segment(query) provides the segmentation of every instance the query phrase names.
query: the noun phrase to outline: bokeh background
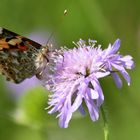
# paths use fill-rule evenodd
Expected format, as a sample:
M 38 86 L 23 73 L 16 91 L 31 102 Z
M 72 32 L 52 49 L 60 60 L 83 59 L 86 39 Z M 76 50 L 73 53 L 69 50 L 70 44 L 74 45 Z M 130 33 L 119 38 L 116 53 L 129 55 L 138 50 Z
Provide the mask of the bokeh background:
M 125 82 L 122 89 L 117 89 L 113 81 L 110 77 L 106 78 L 101 81 L 105 97 L 105 105 L 109 122 L 110 136 L 110 140 L 140 140 L 140 83 L 139 81 L 140 69 L 140 1 L 138 0 L 62 0 L 16 0 L 0 0 L 0 26 L 4 27 L 25 36 L 29 36 L 36 40 L 40 40 L 40 42 L 46 42 L 51 32 L 54 32 L 53 36 L 55 47 L 57 47 L 65 45 L 69 47 L 73 47 L 72 41 L 76 41 L 80 38 L 87 40 L 88 38 L 95 39 L 105 48 L 109 43 L 113 43 L 118 38 L 120 38 L 122 42 L 120 50 L 122 54 L 126 55 L 129 54 L 133 56 L 136 66 L 134 70 L 130 71 L 132 82 L 129 88 Z M 83 118 L 76 113 L 70 123 L 69 128 L 65 129 L 59 128 L 55 115 L 48 115 L 46 110 L 44 109 L 47 105 L 48 92 L 45 90 L 35 78 L 28 80 L 20 85 L 12 85 L 6 82 L 3 76 L 0 76 L 0 140 L 76 140 L 103 140 L 103 123 L 101 118 L 96 122 L 92 122 L 88 114 Z M 68 14 L 63 19 L 63 12 L 66 8 L 68 10 Z

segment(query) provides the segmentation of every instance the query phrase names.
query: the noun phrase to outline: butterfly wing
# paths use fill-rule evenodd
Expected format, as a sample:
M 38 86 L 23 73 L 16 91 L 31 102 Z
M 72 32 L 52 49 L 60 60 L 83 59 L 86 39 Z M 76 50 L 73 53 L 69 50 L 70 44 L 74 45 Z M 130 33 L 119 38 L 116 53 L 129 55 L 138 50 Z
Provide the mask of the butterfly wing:
M 38 43 L 27 38 L 21 36 L 4 28 L 0 28 L 0 73 L 6 76 L 8 78 L 6 79 L 15 83 L 19 83 L 23 81 L 24 79 L 29 78 L 36 74 L 37 73 L 35 63 L 36 58 L 40 52 L 42 45 L 41 45 Z

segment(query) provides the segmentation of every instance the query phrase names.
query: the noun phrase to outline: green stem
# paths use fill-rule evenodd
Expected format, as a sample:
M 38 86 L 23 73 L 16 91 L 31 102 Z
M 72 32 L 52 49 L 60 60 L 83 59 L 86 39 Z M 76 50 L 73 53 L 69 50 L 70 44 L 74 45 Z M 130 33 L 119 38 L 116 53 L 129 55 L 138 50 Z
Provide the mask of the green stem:
M 108 124 L 107 117 L 105 113 L 105 111 L 102 105 L 101 107 L 101 112 L 103 120 L 104 126 L 103 131 L 104 129 L 104 138 L 105 140 L 109 140 L 109 129 Z

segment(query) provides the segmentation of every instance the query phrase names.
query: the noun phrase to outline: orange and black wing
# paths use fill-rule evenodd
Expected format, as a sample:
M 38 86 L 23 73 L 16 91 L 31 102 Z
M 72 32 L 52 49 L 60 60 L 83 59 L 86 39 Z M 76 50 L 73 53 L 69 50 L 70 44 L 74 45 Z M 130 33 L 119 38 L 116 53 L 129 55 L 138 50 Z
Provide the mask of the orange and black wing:
M 0 26 L 0 49 L 5 49 L 14 50 L 12 49 L 21 50 L 27 50 L 28 48 L 29 47 L 24 45 L 27 43 L 33 46 L 37 49 L 41 49 L 40 48 L 42 45 L 34 41 L 22 36 L 18 34 L 8 30 L 4 28 L 1 28 Z
M 38 54 L 39 54 L 42 47 L 40 44 L 25 37 L 19 35 L 4 28 L 1 28 L 0 26 L 0 73 L 6 76 L 8 78 L 6 79 L 15 83 L 19 83 L 26 79 L 27 78 L 34 76 L 36 74 L 36 70 L 35 61 Z

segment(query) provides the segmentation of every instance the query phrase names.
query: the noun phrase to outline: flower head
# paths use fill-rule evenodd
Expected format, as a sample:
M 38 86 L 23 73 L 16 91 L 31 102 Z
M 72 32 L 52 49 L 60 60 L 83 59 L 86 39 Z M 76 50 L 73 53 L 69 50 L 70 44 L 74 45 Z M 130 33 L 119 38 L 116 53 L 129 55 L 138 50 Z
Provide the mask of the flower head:
M 89 40 L 87 45 L 84 40 L 79 40 L 79 42 L 75 43 L 76 47 L 72 49 L 62 49 L 58 51 L 57 55 L 52 55 L 50 58 L 50 63 L 47 68 L 42 80 L 45 82 L 45 86 L 53 93 L 49 97 L 49 102 L 48 102 L 50 110 L 49 111 L 50 114 L 58 112 L 59 122 L 60 127 L 64 127 L 65 129 L 68 125 L 73 113 L 78 109 L 84 115 L 84 110 L 81 103 L 85 102 L 89 112 L 92 122 L 98 120 L 99 116 L 99 109 L 102 104 L 104 100 L 104 97 L 101 86 L 99 82 L 99 79 L 112 74 L 117 84 L 120 88 L 121 81 L 117 73 L 120 72 L 130 85 L 130 78 L 128 74 L 125 69 L 132 69 L 134 64 L 131 56 L 123 56 L 116 53 L 119 48 L 120 44 L 119 38 L 112 46 L 110 45 L 106 50 L 102 50 L 100 45 L 96 46 L 96 41 L 92 40 Z

